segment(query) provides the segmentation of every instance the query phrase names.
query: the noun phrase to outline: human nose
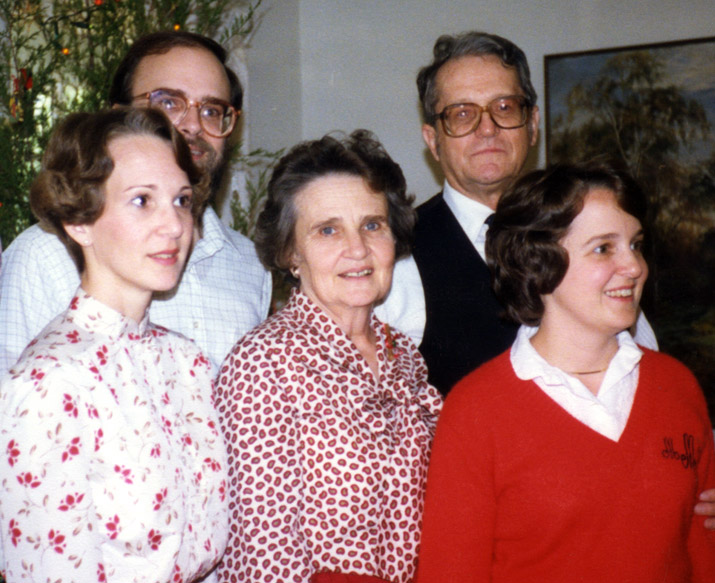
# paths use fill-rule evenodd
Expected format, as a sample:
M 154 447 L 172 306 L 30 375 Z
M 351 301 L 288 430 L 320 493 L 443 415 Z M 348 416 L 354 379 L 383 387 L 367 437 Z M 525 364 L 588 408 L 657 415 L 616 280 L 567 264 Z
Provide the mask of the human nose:
M 201 133 L 202 129 L 200 121 L 199 112 L 200 108 L 198 104 L 188 102 L 186 111 L 180 122 L 175 126 L 183 133 L 190 136 L 195 136 Z
M 640 252 L 629 248 L 622 254 L 620 267 L 622 273 L 626 276 L 632 279 L 638 279 L 645 273 L 647 276 L 648 270 L 647 265 L 643 256 Z
M 187 227 L 185 215 L 187 214 L 184 209 L 177 207 L 173 205 L 167 205 L 157 214 L 157 230 L 160 235 L 173 239 L 177 239 L 181 237 Z
M 346 238 L 347 246 L 347 255 L 354 259 L 360 259 L 364 257 L 368 254 L 368 247 L 361 232 L 359 231 L 348 233 Z
M 489 136 L 493 135 L 498 132 L 498 127 L 495 123 L 487 106 L 483 106 L 481 109 L 480 116 L 475 131 L 478 135 Z

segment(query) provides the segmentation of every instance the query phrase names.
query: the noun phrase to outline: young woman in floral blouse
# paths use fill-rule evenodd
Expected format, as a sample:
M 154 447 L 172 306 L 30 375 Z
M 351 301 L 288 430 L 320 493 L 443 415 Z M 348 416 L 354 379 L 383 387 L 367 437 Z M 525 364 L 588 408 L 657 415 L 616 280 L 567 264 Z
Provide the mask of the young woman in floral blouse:
M 117 109 L 99 114 L 73 114 L 56 130 L 45 155 L 43 168 L 31 191 L 31 206 L 45 228 L 54 231 L 66 243 L 82 274 L 80 287 L 66 312 L 57 316 L 30 345 L 0 385 L 0 563 L 8 581 L 106 582 L 193 582 L 210 572 L 222 555 L 226 543 L 225 450 L 211 403 L 211 370 L 206 357 L 191 341 L 148 322 L 148 307 L 154 291 L 170 291 L 178 281 L 191 244 L 195 216 L 199 216 L 207 197 L 206 185 L 193 166 L 187 146 L 165 117 L 157 111 Z
M 257 250 L 265 266 L 279 270 L 297 285 L 287 306 L 238 342 L 222 367 L 217 388 L 217 406 L 229 449 L 230 540 L 218 577 L 224 581 L 319 583 L 329 582 L 407 583 L 414 577 L 429 449 L 441 398 L 427 382 L 426 367 L 415 346 L 404 336 L 377 320 L 371 310 L 389 291 L 395 257 L 408 254 L 414 217 L 401 171 L 369 133 L 360 130 L 342 141 L 329 137 L 298 145 L 279 162 L 270 183 L 267 205 L 258 222 Z

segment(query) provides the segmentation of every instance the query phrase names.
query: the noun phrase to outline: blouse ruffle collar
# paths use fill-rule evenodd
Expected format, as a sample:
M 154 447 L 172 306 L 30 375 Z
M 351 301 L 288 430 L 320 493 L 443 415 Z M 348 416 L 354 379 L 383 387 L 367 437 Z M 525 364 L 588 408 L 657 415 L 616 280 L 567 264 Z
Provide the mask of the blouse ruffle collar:
M 309 327 L 315 342 L 304 358 L 306 366 L 325 367 L 320 375 L 333 381 L 367 427 L 375 434 L 382 434 L 392 429 L 396 416 L 401 408 L 415 409 L 421 417 L 431 416 L 431 407 L 419 390 L 413 391 L 415 380 L 403 372 L 402 351 L 395 343 L 391 329 L 372 314 L 370 324 L 376 336 L 379 378 L 375 379 L 367 362 L 354 344 L 337 324 L 316 304 L 300 290 L 293 288 L 289 301 L 283 310 L 289 314 L 292 321 Z M 341 370 L 361 376 L 362 384 L 352 384 L 342 378 Z M 333 362 L 333 367 L 325 366 L 325 358 Z
M 67 319 L 90 332 L 104 335 L 112 338 L 127 337 L 131 339 L 140 339 L 151 334 L 151 328 L 149 324 L 149 310 L 147 309 L 141 321 L 137 322 L 108 306 L 90 295 L 80 287 L 71 301 L 67 314 Z

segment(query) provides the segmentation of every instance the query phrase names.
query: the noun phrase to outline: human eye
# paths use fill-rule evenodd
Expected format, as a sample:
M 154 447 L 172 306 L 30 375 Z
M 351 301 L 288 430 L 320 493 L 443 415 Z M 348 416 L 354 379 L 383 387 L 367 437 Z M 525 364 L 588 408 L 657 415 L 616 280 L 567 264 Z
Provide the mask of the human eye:
M 183 193 L 177 197 L 174 201 L 174 205 L 181 208 L 187 209 L 191 207 L 192 199 L 192 195 L 188 193 Z
M 151 105 L 168 112 L 179 110 L 183 110 L 183 103 L 180 97 L 161 91 L 163 92 L 157 92 L 151 96 Z
M 363 229 L 369 232 L 376 232 L 384 230 L 386 226 L 386 221 L 383 217 L 368 218 L 363 225 Z
M 504 113 L 508 113 L 514 111 L 517 107 L 517 105 L 513 99 L 505 98 L 498 100 L 495 104 L 495 109 L 500 112 Z
M 612 250 L 612 247 L 610 243 L 603 243 L 594 248 L 594 253 L 601 255 L 605 255 L 609 254 Z
M 324 226 L 319 229 L 319 233 L 322 235 L 328 236 L 332 235 L 336 233 L 336 229 L 332 226 L 327 225 L 329 226 Z
M 145 208 L 148 204 L 149 196 L 145 194 L 141 194 L 133 197 L 130 203 L 139 208 Z
M 463 121 L 468 121 L 474 118 L 475 114 L 475 109 L 473 105 L 467 104 L 460 104 L 450 109 L 448 113 L 449 117 L 456 121 L 462 122 Z
M 631 244 L 631 249 L 635 252 L 636 252 L 642 255 L 644 246 L 644 242 L 643 238 L 641 238 L 634 240 Z
M 514 119 L 522 117 L 523 107 L 523 103 L 521 99 L 517 97 L 504 97 L 496 100 L 490 104 L 490 113 L 492 112 L 502 118 Z
M 223 105 L 218 103 L 208 102 L 202 106 L 201 110 L 201 114 L 203 118 L 210 119 L 219 119 L 223 118 L 225 113 L 225 109 Z

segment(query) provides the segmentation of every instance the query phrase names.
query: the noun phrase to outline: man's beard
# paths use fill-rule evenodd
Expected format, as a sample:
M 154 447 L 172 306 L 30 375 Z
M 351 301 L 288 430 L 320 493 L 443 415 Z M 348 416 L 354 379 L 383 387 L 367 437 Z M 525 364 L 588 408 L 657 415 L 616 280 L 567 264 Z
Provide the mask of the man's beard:
M 186 140 L 191 150 L 197 150 L 202 152 L 203 154 L 199 160 L 193 160 L 196 167 L 203 173 L 208 173 L 210 176 L 210 190 L 213 195 L 219 187 L 227 164 L 223 152 L 217 153 L 210 144 L 200 137 L 194 137 Z

